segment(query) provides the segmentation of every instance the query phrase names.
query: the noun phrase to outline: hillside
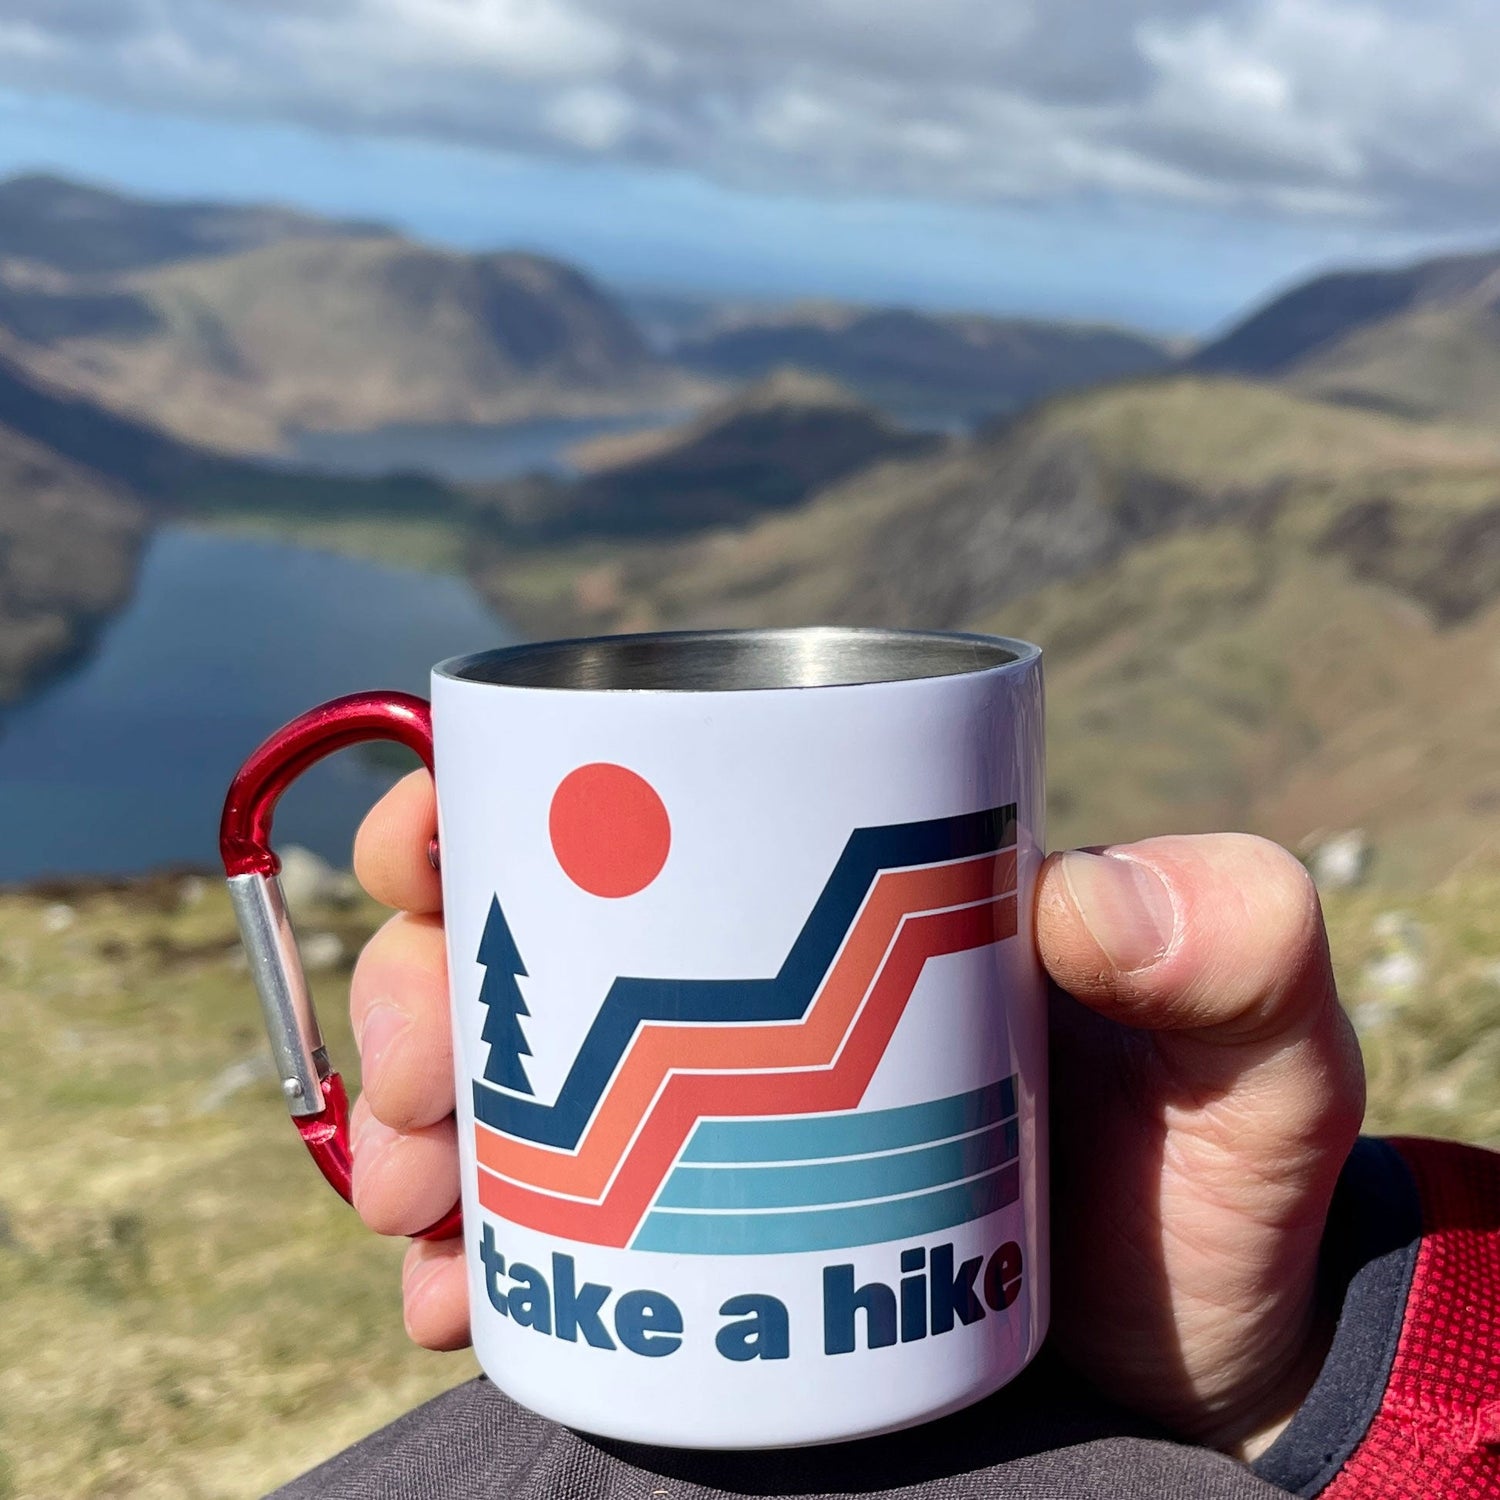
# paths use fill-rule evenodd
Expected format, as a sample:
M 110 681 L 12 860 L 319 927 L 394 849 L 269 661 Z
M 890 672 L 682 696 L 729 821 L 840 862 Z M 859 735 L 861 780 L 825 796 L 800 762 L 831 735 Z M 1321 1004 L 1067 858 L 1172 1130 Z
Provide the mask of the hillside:
M 154 202 L 40 172 L 0 180 L 0 260 L 14 258 L 68 273 L 109 273 L 133 270 L 204 256 L 227 254 L 299 237 L 361 236 L 387 233 L 381 226 L 360 222 L 339 222 L 269 205 L 246 206 L 200 202 Z
M 938 315 L 903 309 L 873 309 L 841 304 L 800 304 L 786 309 L 732 309 L 718 326 L 684 334 L 672 347 L 675 359 L 703 373 L 734 379 L 758 379 L 785 365 L 824 375 L 891 409 L 924 412 L 961 412 L 977 417 L 1011 411 L 1060 391 L 1163 370 L 1174 360 L 1164 342 L 1121 329 L 973 315 Z
M 1341 272 L 1313 279 L 1272 300 L 1191 358 L 1193 369 L 1277 378 L 1311 395 L 1413 415 L 1487 421 L 1500 417 L 1500 252 L 1434 259 L 1395 269 Z
M 96 626 L 128 598 L 147 527 L 145 514 L 125 490 L 18 433 L 0 418 L 0 705 L 18 697 L 43 675 L 83 650 Z
M 190 441 L 236 452 L 275 451 L 291 429 L 363 429 L 394 422 L 493 422 L 684 404 L 700 392 L 653 357 L 630 321 L 583 275 L 560 263 L 524 254 L 459 255 L 392 237 L 291 239 L 233 255 L 184 262 L 102 282 L 48 289 L 11 282 L 0 304 L 17 355 L 39 374 L 120 412 L 153 422 Z
M 906 431 L 832 382 L 786 370 L 715 406 L 682 428 L 595 440 L 576 456 L 588 472 L 573 481 L 532 478 L 477 490 L 480 505 L 499 517 L 507 536 L 535 539 L 672 535 L 743 522 L 802 504 L 809 496 L 844 477 L 889 459 L 931 451 L 940 440 Z
M 1204 345 L 1191 357 L 1190 364 L 1198 370 L 1261 376 L 1282 376 L 1314 354 L 1329 349 L 1353 333 L 1421 307 L 1453 305 L 1481 292 L 1500 271 L 1500 252 L 1426 259 L 1402 267 L 1339 271 L 1305 280 L 1244 317 L 1218 338 Z
M 979 440 L 857 474 L 789 514 L 675 545 L 583 546 L 526 557 L 495 548 L 480 566 L 480 580 L 506 612 L 543 630 L 840 622 L 983 628 L 1036 637 L 1047 649 L 1055 841 L 1137 835 L 1159 827 L 1254 826 L 1294 845 L 1318 829 L 1358 823 L 1394 842 L 1388 860 L 1411 867 L 1500 830 L 1500 439 L 1307 400 L 1271 387 L 1183 376 L 1060 399 Z
M 1304 359 L 1286 378 L 1294 387 L 1314 395 L 1416 415 L 1456 418 L 1483 423 L 1500 421 L 1500 274 L 1498 270 L 1492 286 L 1481 289 L 1457 304 L 1419 308 L 1355 332 Z

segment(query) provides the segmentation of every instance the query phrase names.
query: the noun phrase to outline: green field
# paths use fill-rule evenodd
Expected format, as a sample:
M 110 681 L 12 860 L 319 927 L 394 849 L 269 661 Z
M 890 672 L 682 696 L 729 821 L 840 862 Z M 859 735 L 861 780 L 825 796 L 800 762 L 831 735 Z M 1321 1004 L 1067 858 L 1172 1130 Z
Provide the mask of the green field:
M 463 574 L 471 544 L 471 526 L 454 517 L 371 513 L 322 514 L 311 510 L 305 513 L 250 509 L 226 509 L 195 514 L 188 523 L 196 529 L 236 537 L 279 542 L 355 557 L 387 565 L 429 572 Z
M 396 1287 L 401 1246 L 369 1236 L 317 1178 L 279 1104 L 248 978 L 238 962 L 231 917 L 217 882 L 164 876 L 113 889 L 0 894 L 0 1144 L 7 1166 L 0 1195 L 0 1267 L 9 1295 L 0 1330 L 0 1497 L 145 1497 L 249 1500 L 473 1371 L 469 1357 L 425 1355 L 405 1342 Z M 1342 985 L 1363 1037 L 1371 1074 L 1370 1126 L 1500 1141 L 1500 869 L 1472 867 L 1405 901 L 1386 890 L 1339 894 L 1328 903 Z M 343 1000 L 349 960 L 380 914 L 362 905 L 301 913 L 301 930 L 338 936 L 345 958 L 314 979 L 334 1055 L 348 1067 L 353 1057 Z
M 473 1370 L 467 1356 L 430 1356 L 408 1345 L 401 1326 L 397 1276 L 402 1247 L 369 1235 L 318 1178 L 277 1098 L 252 987 L 237 962 L 232 920 L 219 883 L 165 879 L 82 899 L 0 896 L 0 1145 L 7 1165 L 0 1194 L 0 1267 L 8 1292 L 0 1349 L 0 1497 L 254 1497 Z M 344 997 L 347 967 L 314 977 L 335 1058 L 353 1063 Z M 372 908 L 306 914 L 304 930 L 337 933 L 350 954 L 378 917 Z

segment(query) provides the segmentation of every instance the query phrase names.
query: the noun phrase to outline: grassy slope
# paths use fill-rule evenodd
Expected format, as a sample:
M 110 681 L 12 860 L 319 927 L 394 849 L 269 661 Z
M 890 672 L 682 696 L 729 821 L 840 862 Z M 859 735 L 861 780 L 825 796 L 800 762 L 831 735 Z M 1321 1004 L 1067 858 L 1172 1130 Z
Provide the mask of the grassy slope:
M 659 365 L 612 301 L 567 266 L 520 254 L 464 256 L 391 237 L 291 239 L 249 250 L 141 271 L 119 281 L 119 291 L 137 299 L 142 329 L 85 333 L 23 348 L 27 363 L 36 373 L 193 443 L 230 451 L 276 451 L 288 426 L 359 429 L 400 422 L 510 422 L 541 416 L 652 409 L 693 400 L 708 386 Z
M 396 1288 L 401 1246 L 369 1236 L 317 1178 L 265 1075 L 214 1111 L 199 1112 L 215 1077 L 266 1052 L 249 977 L 231 962 L 234 924 L 216 881 L 185 905 L 173 880 L 134 893 L 93 896 L 67 932 L 48 932 L 43 898 L 0 895 L 0 1151 L 6 1159 L 0 1265 L 9 1293 L 0 1342 L 0 1496 L 125 1496 L 183 1500 L 257 1496 L 374 1426 L 470 1373 L 467 1359 L 423 1355 L 405 1343 Z M 344 972 L 317 983 L 334 1056 L 353 1060 L 343 999 Z M 376 922 L 374 910 L 309 914 L 303 927 L 341 932 L 351 948 Z
M 1315 394 L 1423 415 L 1444 416 L 1491 423 L 1500 417 L 1500 313 L 1492 306 L 1461 306 L 1420 309 L 1357 332 L 1302 362 L 1289 377 L 1294 387 Z
M 1052 832 L 1056 843 L 1128 838 L 1171 829 L 1249 828 L 1296 847 L 1334 829 L 1363 826 L 1377 839 L 1382 882 L 1399 885 L 1435 877 L 1455 858 L 1500 845 L 1500 608 L 1491 608 L 1463 627 L 1440 634 L 1420 611 L 1385 589 L 1354 582 L 1338 561 L 1299 554 L 1276 535 L 1250 536 L 1228 527 L 1174 537 L 1142 550 L 1103 576 L 1053 588 L 1004 608 L 979 624 L 1034 637 L 1047 644 Z
M 1344 503 L 1373 492 L 1409 495 L 1422 507 L 1471 506 L 1492 495 L 1500 461 L 1500 443 L 1486 434 L 1310 402 L 1272 387 L 1219 379 L 1187 378 L 1131 384 L 1049 403 L 1012 431 L 929 458 L 881 465 L 829 490 L 797 513 L 684 543 L 602 548 L 596 543 L 522 551 L 497 550 L 480 570 L 480 583 L 543 631 L 569 627 L 617 628 L 619 619 L 677 623 L 771 624 L 866 620 L 951 626 L 973 621 L 978 615 L 901 617 L 899 601 L 877 597 L 868 582 L 875 567 L 938 575 L 958 565 L 975 521 L 999 503 L 997 476 L 1004 473 L 1024 482 L 1030 454 L 1065 444 L 1082 451 L 1103 475 L 1126 471 L 1219 495 L 1285 493 L 1316 503 L 1303 529 L 1309 535 Z M 930 530 L 931 556 L 904 550 L 892 561 L 882 555 L 896 525 Z M 941 536 L 941 523 L 952 514 L 960 524 L 952 536 Z M 1098 503 L 1107 509 L 1118 497 L 1102 485 Z
M 1410 555 L 1500 494 L 1500 446 L 1486 434 L 1309 402 L 1274 388 L 1218 380 L 1186 379 L 1126 386 L 1051 403 L 1023 431 L 915 464 L 891 464 L 826 493 L 803 512 L 676 546 L 594 547 L 496 555 L 481 576 L 509 614 L 543 632 L 704 624 L 775 624 L 837 621 L 976 626 L 1039 639 L 1048 652 L 1054 830 L 1057 842 L 1133 835 L 1167 827 L 1251 826 L 1295 845 L 1318 830 L 1362 824 L 1389 841 L 1383 860 L 1393 879 L 1427 872 L 1500 832 L 1500 613 L 1492 607 L 1442 631 L 1402 591 L 1357 577 L 1323 542 L 1338 518 L 1375 497 L 1391 502 Z M 978 606 L 944 616 L 926 595 L 904 598 L 879 566 L 895 579 L 954 568 L 1002 474 L 1022 468 L 1014 447 L 1042 450 L 1066 441 L 1087 451 L 1100 478 L 1099 506 L 1120 504 L 1122 474 L 1245 501 L 1127 550 L 1108 563 L 1039 588 L 964 595 Z
M 180 881 L 158 880 L 130 890 L 73 898 L 78 916 L 66 931 L 49 930 L 50 897 L 0 894 L 0 1148 L 8 1164 L 0 1220 L 0 1270 L 10 1294 L 0 1328 L 0 1496 L 140 1497 L 144 1500 L 250 1500 L 473 1371 L 469 1356 L 428 1356 L 405 1343 L 396 1292 L 400 1246 L 368 1235 L 316 1177 L 266 1076 L 207 1113 L 204 1098 L 226 1068 L 262 1058 L 265 1045 L 247 975 L 230 961 L 233 923 L 216 881 L 185 902 Z M 1500 1055 L 1500 862 L 1467 869 L 1400 905 L 1420 933 L 1431 980 L 1405 997 L 1376 993 L 1362 976 L 1383 945 L 1391 898 L 1369 891 L 1334 896 L 1327 905 L 1342 988 L 1361 1029 L 1371 1073 L 1370 1129 L 1427 1131 L 1500 1145 L 1500 1111 L 1489 1083 Z M 352 1058 L 339 972 L 317 976 L 334 1057 Z M 304 930 L 335 930 L 352 946 L 377 920 L 374 911 L 302 913 Z
M 196 528 L 230 536 L 276 541 L 421 571 L 460 574 L 464 571 L 470 547 L 468 524 L 453 517 L 348 512 L 323 515 L 290 511 L 283 513 L 248 507 L 241 509 L 207 510 L 193 517 L 190 523 Z

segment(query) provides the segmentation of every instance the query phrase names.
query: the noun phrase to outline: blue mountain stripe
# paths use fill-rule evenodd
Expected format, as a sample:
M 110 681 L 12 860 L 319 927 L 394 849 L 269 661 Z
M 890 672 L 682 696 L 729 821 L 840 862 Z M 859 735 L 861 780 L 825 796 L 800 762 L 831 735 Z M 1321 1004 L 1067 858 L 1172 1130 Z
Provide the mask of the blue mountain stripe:
M 993 853 L 1016 843 L 1015 807 L 1013 803 L 972 814 L 854 831 L 779 972 L 774 978 L 753 980 L 681 980 L 622 977 L 615 979 L 553 1105 L 473 1083 L 475 1117 L 484 1124 L 511 1136 L 559 1149 L 574 1149 L 641 1022 L 791 1022 L 802 1019 L 876 877 L 884 870 L 939 863 Z
M 1019 1194 L 1019 1163 L 1013 1162 L 982 1177 L 913 1196 L 851 1206 L 779 1213 L 731 1214 L 652 1210 L 631 1243 L 632 1249 L 692 1254 L 747 1255 L 825 1251 L 918 1237 L 977 1219 L 1015 1202 Z
M 784 1166 L 677 1167 L 667 1178 L 654 1207 L 723 1210 L 804 1207 L 852 1203 L 940 1187 L 985 1173 L 1018 1157 L 1018 1121 L 1011 1119 L 981 1132 L 942 1143 L 880 1155 Z
M 988 1126 L 1016 1114 L 1015 1075 L 973 1091 L 921 1104 L 879 1110 L 793 1117 L 700 1120 L 679 1159 L 688 1164 L 784 1163 L 873 1153 L 926 1144 Z

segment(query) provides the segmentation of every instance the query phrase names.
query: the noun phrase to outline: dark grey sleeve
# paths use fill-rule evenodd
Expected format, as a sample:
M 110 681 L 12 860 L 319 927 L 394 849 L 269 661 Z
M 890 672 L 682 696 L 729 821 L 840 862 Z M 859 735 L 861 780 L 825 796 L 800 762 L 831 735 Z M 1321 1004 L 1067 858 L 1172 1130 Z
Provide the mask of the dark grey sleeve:
M 521 1409 L 483 1379 L 460 1385 L 277 1492 L 274 1500 L 718 1500 L 792 1496 L 807 1500 L 878 1496 L 915 1500 L 1232 1500 L 1275 1500 L 1286 1493 L 1221 1455 L 1161 1439 L 1133 1419 L 1097 1403 L 1045 1356 L 1018 1381 L 975 1407 L 917 1429 L 845 1445 L 752 1453 L 705 1453 L 645 1448 L 582 1436 Z

